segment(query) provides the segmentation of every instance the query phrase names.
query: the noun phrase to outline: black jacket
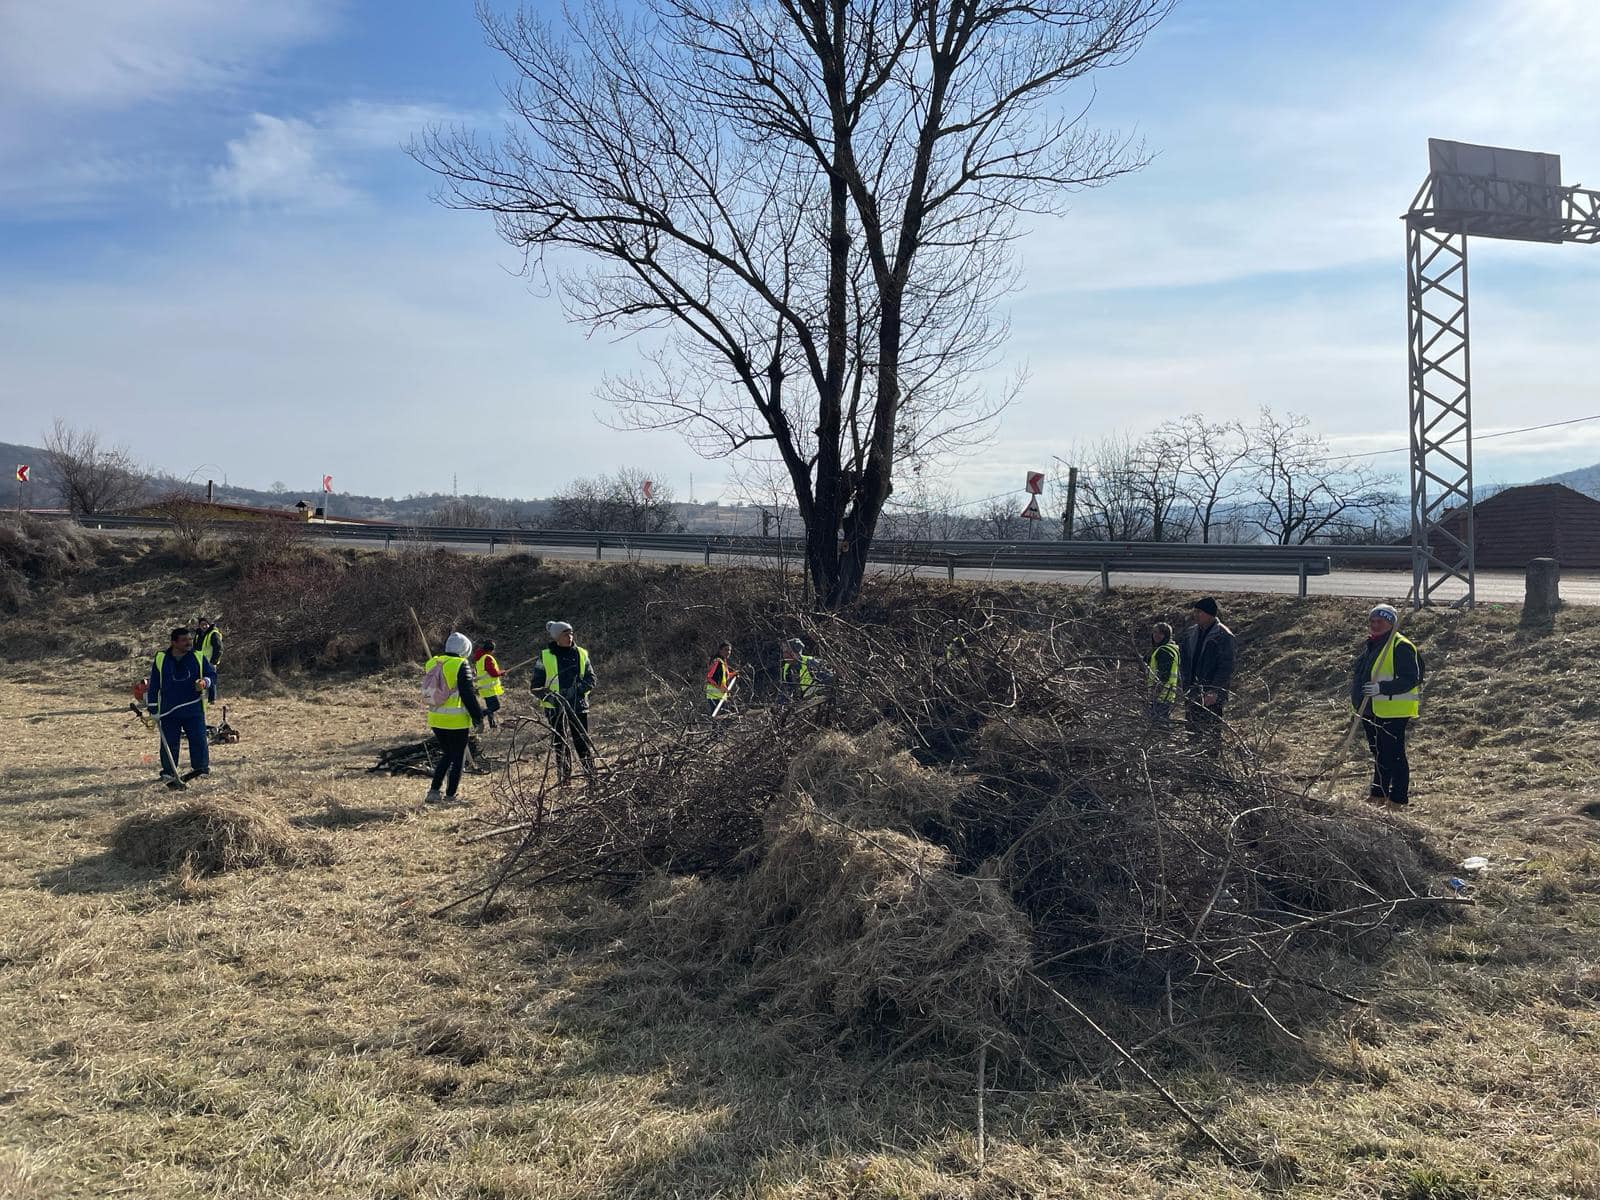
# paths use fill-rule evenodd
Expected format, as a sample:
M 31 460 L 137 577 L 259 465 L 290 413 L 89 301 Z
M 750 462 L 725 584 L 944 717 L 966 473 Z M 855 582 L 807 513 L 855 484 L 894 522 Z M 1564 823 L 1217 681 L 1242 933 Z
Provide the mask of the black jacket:
M 1394 679 L 1380 683 L 1380 693 L 1385 696 L 1399 695 L 1412 691 L 1420 683 L 1420 669 L 1416 650 L 1408 641 L 1397 641 L 1393 664 Z M 1369 637 L 1354 661 L 1349 698 L 1353 707 L 1359 709 L 1364 701 L 1364 685 L 1370 681 L 1373 665 L 1388 639 L 1387 635 L 1375 639 Z
M 1184 631 L 1180 645 L 1180 687 L 1186 692 L 1192 690 L 1217 691 L 1226 698 L 1235 669 L 1235 639 L 1231 630 L 1218 619 L 1206 631 L 1195 625 Z
M 564 648 L 552 642 L 545 649 L 555 654 L 557 665 L 557 689 L 569 704 L 580 711 L 588 711 L 588 696 L 596 681 L 591 655 L 587 668 L 580 673 L 581 660 L 578 646 Z M 530 683 L 531 691 L 543 695 L 548 684 L 542 654 L 534 660 Z

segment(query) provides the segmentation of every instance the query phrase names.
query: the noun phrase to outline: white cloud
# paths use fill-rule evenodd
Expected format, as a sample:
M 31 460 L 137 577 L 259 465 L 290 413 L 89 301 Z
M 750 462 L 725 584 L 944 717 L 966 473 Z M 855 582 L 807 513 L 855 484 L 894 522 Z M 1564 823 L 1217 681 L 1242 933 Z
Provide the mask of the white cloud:
M 428 126 L 470 120 L 468 116 L 425 105 L 348 102 L 307 119 L 254 113 L 244 134 L 225 143 L 227 160 L 210 170 L 210 197 L 248 207 L 273 207 L 326 211 L 348 206 L 363 198 L 355 179 L 366 162 L 386 155 L 397 156 L 400 146 Z
M 1191 63 L 1216 51 L 1220 34 L 1202 22 L 1172 28 L 1170 52 L 1184 57 L 1183 75 L 1177 80 L 1156 78 L 1152 63 L 1139 59 L 1108 82 L 1113 101 L 1099 118 L 1112 123 L 1137 119 L 1158 157 L 1143 173 L 1081 196 L 1064 222 L 1042 225 L 1027 254 L 1033 292 L 1197 285 L 1288 272 L 1321 270 L 1399 260 L 1402 243 L 1400 216 L 1426 172 L 1426 138 L 1433 136 L 1561 153 L 1567 182 L 1600 178 L 1600 126 L 1585 117 L 1600 99 L 1600 5 L 1590 0 L 1477 0 L 1444 22 L 1430 21 L 1422 10 L 1403 6 L 1329 47 L 1308 38 L 1308 10 L 1287 5 L 1274 10 L 1277 37 L 1230 70 L 1210 73 Z M 1538 250 L 1511 245 L 1505 253 L 1531 255 Z
M 104 109 L 229 85 L 280 51 L 325 32 L 335 5 L 326 0 L 87 0 L 14 0 L 0 6 L 0 112 L 48 108 Z
M 183 173 L 175 146 L 192 139 L 221 94 L 255 83 L 286 51 L 329 32 L 339 0 L 0 0 L 0 213 L 36 218 L 69 215 L 86 208 L 125 207 L 173 187 Z M 180 112 L 171 103 L 180 100 L 188 102 Z
M 305 121 L 256 113 L 246 134 L 227 143 L 227 162 L 214 168 L 210 176 L 214 196 L 248 206 L 259 205 L 312 209 L 339 208 L 353 202 L 359 194 L 339 177 L 334 167 L 325 161 L 321 133 Z

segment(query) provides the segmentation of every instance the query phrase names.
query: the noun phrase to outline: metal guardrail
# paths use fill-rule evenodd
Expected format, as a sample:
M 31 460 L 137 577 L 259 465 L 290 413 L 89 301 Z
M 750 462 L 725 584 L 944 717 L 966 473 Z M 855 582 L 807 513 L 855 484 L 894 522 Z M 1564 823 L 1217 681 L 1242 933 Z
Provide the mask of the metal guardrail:
M 1109 590 L 1112 572 L 1163 571 L 1187 573 L 1295 575 L 1299 580 L 1299 595 L 1306 596 L 1308 576 L 1329 574 L 1335 557 L 1341 564 L 1393 569 L 1410 569 L 1410 546 L 1296 546 L 1135 542 L 928 541 L 916 542 L 879 539 L 869 551 L 869 560 L 881 564 L 944 567 L 952 581 L 959 569 L 1099 572 L 1103 588 Z M 801 539 L 734 535 L 654 534 L 565 530 L 382 526 L 311 522 L 304 527 L 314 537 L 384 543 L 427 541 L 487 546 L 491 552 L 500 548 L 593 548 L 596 559 L 603 559 L 605 551 L 700 553 L 708 566 L 717 555 L 774 559 L 804 558 L 805 546 Z M 161 517 L 85 517 L 80 523 L 103 528 L 164 528 L 170 523 Z

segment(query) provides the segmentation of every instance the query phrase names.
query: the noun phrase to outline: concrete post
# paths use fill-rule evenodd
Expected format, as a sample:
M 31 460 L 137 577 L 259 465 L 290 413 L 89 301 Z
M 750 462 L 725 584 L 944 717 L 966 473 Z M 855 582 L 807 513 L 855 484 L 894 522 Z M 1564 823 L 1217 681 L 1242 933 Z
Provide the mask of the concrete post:
M 1101 574 L 1102 592 L 1107 595 L 1111 592 L 1109 561 L 1104 559 L 1101 564 Z
M 1547 619 L 1553 617 L 1560 605 L 1559 592 L 1560 569 L 1556 559 L 1545 557 L 1532 559 L 1526 570 L 1524 619 Z

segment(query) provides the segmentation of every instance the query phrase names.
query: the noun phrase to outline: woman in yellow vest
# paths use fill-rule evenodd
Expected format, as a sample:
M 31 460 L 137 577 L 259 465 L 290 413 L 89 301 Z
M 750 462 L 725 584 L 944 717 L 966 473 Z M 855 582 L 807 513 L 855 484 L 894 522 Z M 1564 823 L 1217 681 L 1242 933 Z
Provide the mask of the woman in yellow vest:
M 1418 716 L 1423 668 L 1421 656 L 1414 644 L 1397 632 L 1398 614 L 1393 607 L 1382 603 L 1369 611 L 1367 640 L 1354 665 L 1350 694 L 1351 704 L 1360 714 L 1375 767 L 1367 798 L 1380 803 L 1386 800 L 1399 808 L 1409 803 L 1410 769 L 1405 745 L 1408 722 Z
M 727 698 L 737 674 L 731 665 L 732 643 L 722 642 L 705 675 L 705 700 L 708 715 L 716 716 Z
M 1159 622 L 1152 626 L 1151 635 L 1152 651 L 1147 661 L 1150 695 L 1148 714 L 1152 724 L 1163 728 L 1171 725 L 1171 712 L 1178 695 L 1180 650 L 1172 636 L 1171 624 Z
M 501 698 L 504 694 L 503 673 L 494 654 L 495 644 L 492 639 L 485 639 L 474 652 L 472 658 L 477 692 L 484 705 L 486 723 L 491 730 L 497 728 L 496 714 L 503 704 Z
M 424 692 L 428 708 L 428 725 L 439 744 L 440 752 L 425 803 L 455 802 L 471 729 L 482 727 L 483 711 L 477 695 L 475 676 L 469 658 L 473 649 L 470 640 L 458 632 L 451 632 L 442 654 L 431 657 L 424 666 Z M 433 684 L 440 684 L 430 697 L 429 690 Z M 441 784 L 447 789 L 441 797 Z

